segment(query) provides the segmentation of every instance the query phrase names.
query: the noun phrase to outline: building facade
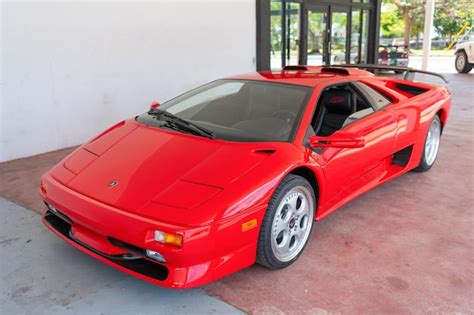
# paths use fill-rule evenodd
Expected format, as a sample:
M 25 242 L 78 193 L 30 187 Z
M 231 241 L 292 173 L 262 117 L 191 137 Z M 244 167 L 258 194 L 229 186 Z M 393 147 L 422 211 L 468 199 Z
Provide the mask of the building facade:
M 349 63 L 374 63 L 377 58 L 377 52 L 379 33 L 380 7 L 381 0 L 336 0 L 332 1 L 318 0 L 259 0 L 257 4 L 257 68 L 261 70 L 280 67 L 291 64 L 323 65 Z
M 184 0 L 180 1 L 158 0 L 140 2 L 38 1 L 34 2 L 4 1 L 0 3 L 2 44 L 1 51 L 2 63 L 0 121 L 0 162 L 69 147 L 83 143 L 99 132 L 119 121 L 144 112 L 153 101 L 163 102 L 190 89 L 215 79 L 238 73 L 277 68 L 289 64 L 334 64 L 346 62 L 373 62 L 375 58 L 380 7 L 380 0 L 287 0 Z

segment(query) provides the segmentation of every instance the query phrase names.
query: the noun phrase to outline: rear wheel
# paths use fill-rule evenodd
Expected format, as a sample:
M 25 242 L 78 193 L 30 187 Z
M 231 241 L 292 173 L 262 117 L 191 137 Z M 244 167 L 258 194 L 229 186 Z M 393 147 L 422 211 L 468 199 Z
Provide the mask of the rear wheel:
M 441 133 L 441 122 L 438 115 L 435 115 L 431 122 L 426 136 L 423 153 L 419 164 L 415 171 L 424 172 L 429 170 L 434 164 L 436 160 L 439 148 Z
M 460 51 L 460 52 L 456 54 L 455 65 L 456 71 L 459 73 L 467 73 L 471 71 L 472 67 L 473 66 L 468 63 L 467 55 L 464 51 Z
M 288 175 L 280 184 L 273 195 L 270 201 L 262 223 L 258 241 L 257 256 L 257 262 L 262 265 L 271 269 L 280 269 L 289 266 L 297 259 L 304 249 L 308 241 L 313 225 L 315 205 L 315 195 L 312 187 L 308 181 L 302 177 L 294 175 Z

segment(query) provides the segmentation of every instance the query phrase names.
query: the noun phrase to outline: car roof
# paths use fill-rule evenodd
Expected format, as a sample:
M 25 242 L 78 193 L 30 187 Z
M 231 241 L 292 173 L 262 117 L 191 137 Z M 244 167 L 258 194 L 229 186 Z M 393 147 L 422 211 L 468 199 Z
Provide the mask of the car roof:
M 327 81 L 332 81 L 336 78 L 343 78 L 351 77 L 351 79 L 357 79 L 370 77 L 374 78 L 373 73 L 355 68 L 350 68 L 322 66 L 290 66 L 279 70 L 256 72 L 232 76 L 227 79 L 253 80 L 279 83 L 299 85 L 313 87 Z

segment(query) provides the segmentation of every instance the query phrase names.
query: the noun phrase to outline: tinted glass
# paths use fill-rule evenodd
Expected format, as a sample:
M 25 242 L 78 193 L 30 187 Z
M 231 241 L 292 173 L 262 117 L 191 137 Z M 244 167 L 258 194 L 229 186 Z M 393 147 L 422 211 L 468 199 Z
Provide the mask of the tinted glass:
M 369 86 L 363 83 L 359 82 L 354 82 L 354 84 L 364 95 L 374 108 L 379 109 L 383 108 L 391 103 L 391 100 L 390 100 L 382 94 L 377 91 Z
M 163 104 L 159 109 L 167 111 L 179 117 L 192 122 L 213 132 L 217 138 L 232 141 L 289 141 L 299 122 L 300 112 L 306 104 L 306 100 L 311 90 L 310 88 L 301 86 L 255 81 L 231 80 L 219 80 L 193 90 Z M 146 113 L 137 118 L 138 122 L 162 128 L 162 124 L 150 115 Z

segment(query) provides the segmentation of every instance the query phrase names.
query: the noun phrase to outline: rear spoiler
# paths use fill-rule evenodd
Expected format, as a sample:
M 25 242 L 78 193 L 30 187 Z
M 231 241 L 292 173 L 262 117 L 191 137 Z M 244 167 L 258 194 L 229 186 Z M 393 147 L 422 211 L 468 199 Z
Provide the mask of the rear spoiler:
M 356 68 L 376 71 L 377 70 L 387 70 L 404 72 L 404 76 L 403 79 L 406 80 L 413 81 L 416 73 L 420 73 L 435 76 L 441 78 L 445 83 L 449 83 L 449 81 L 446 77 L 441 74 L 428 71 L 420 70 L 408 67 L 388 66 L 381 65 L 361 64 L 343 64 L 341 65 L 337 65 L 336 67 Z

